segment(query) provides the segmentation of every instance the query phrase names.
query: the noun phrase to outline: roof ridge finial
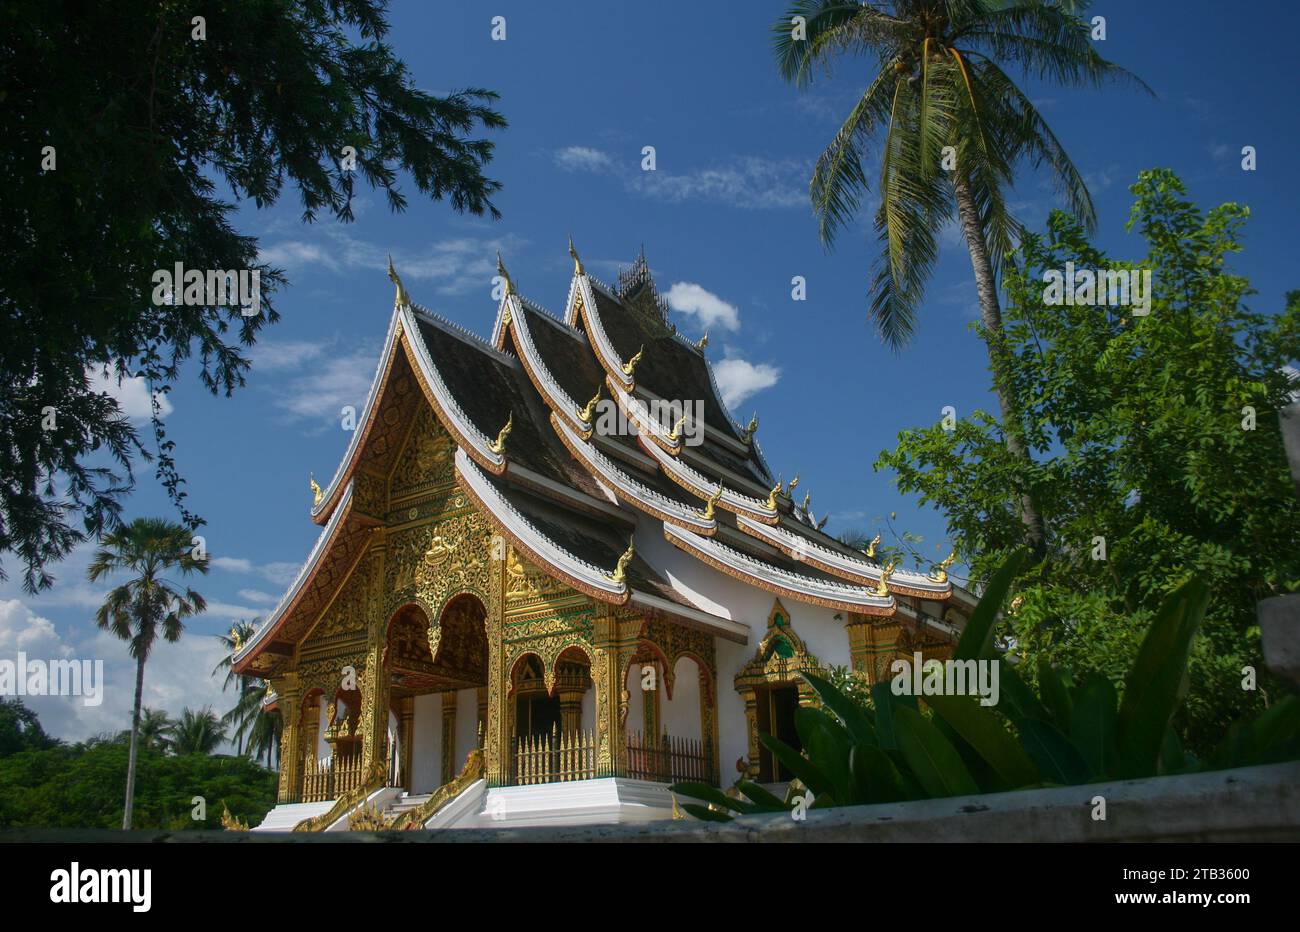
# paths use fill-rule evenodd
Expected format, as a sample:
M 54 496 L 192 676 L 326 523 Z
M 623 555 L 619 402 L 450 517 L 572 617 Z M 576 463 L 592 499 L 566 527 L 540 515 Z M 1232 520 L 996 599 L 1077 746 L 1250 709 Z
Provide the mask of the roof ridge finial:
M 507 439 L 513 427 L 513 412 L 511 411 L 506 423 L 500 430 L 496 440 L 489 444 L 489 449 L 495 454 L 501 455 L 505 449 Z
M 748 445 L 752 444 L 753 438 L 758 428 L 759 424 L 756 413 L 754 413 L 749 422 L 742 432 L 742 442 Z
M 602 381 L 598 386 L 595 395 L 588 402 L 585 407 L 576 409 L 576 412 L 579 418 L 583 423 L 590 424 L 596 406 L 601 399 L 604 384 Z
M 644 351 L 644 346 L 643 344 L 636 354 L 622 366 L 622 371 L 624 375 L 630 378 L 633 376 L 636 367 L 643 355 Z
M 314 497 L 313 508 L 318 507 L 322 501 L 323 495 L 322 489 L 314 479 L 314 471 L 309 474 L 309 484 Z
M 398 307 L 407 306 L 411 306 L 410 298 L 401 280 L 394 267 L 391 255 L 389 253 L 387 274 L 396 287 L 395 303 Z
M 876 557 L 876 549 L 881 542 L 881 535 L 879 531 L 869 543 L 865 551 L 866 556 L 873 559 Z
M 701 514 L 705 520 L 710 520 L 714 519 L 715 507 L 723 493 L 723 483 L 720 478 L 717 490 L 706 500 L 706 507 Z
M 504 265 L 500 251 L 498 249 L 497 256 L 497 272 L 503 281 L 505 288 L 503 295 L 503 300 L 512 293 L 516 293 L 513 283 Z
M 947 582 L 948 578 L 948 569 L 955 560 L 955 546 L 949 556 L 937 564 L 935 572 L 929 578 L 935 582 L 942 583 Z
M 568 250 L 571 257 L 574 261 L 574 274 L 577 276 L 584 276 L 585 274 L 582 262 L 575 248 L 572 236 L 569 235 Z

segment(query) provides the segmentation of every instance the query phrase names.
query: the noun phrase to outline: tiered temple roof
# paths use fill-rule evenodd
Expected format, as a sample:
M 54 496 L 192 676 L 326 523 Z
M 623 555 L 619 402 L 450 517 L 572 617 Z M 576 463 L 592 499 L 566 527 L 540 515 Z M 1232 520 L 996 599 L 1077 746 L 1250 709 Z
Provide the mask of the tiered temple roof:
M 636 513 L 643 513 L 673 546 L 722 572 L 778 596 L 863 615 L 901 615 L 913 623 L 923 623 L 915 611 L 896 602 L 895 593 L 940 602 L 953 593 L 945 578 L 898 570 L 882 586 L 880 562 L 826 534 L 773 477 L 750 427 L 740 427 L 727 412 L 702 346 L 677 334 L 642 255 L 614 288 L 586 274 L 574 253 L 575 267 L 562 319 L 519 294 L 508 279 L 489 342 L 411 302 L 400 284 L 388 335 L 361 421 L 342 462 L 311 513 L 324 530 L 299 576 L 253 641 L 235 655 L 236 670 L 263 673 L 288 653 L 356 561 L 367 530 L 382 522 L 383 476 L 388 476 L 400 446 L 389 429 L 414 417 L 419 403 L 427 403 L 455 443 L 456 480 L 493 525 L 540 568 L 596 599 L 639 607 L 744 643 L 748 627 L 695 606 L 635 550 Z M 597 430 L 596 396 L 614 403 L 632 428 L 628 433 Z M 702 411 L 703 425 L 663 424 L 657 400 L 684 403 L 687 412 Z M 931 627 L 946 636 L 945 624 L 930 620 Z

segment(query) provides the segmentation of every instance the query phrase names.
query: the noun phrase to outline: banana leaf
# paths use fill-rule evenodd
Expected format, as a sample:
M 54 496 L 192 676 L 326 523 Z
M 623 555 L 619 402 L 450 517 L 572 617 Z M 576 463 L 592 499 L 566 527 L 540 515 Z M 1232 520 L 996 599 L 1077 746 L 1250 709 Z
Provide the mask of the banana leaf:
M 927 794 L 934 798 L 977 794 L 980 790 L 953 746 L 919 711 L 900 705 L 894 709 L 894 722 L 899 748 L 913 774 Z

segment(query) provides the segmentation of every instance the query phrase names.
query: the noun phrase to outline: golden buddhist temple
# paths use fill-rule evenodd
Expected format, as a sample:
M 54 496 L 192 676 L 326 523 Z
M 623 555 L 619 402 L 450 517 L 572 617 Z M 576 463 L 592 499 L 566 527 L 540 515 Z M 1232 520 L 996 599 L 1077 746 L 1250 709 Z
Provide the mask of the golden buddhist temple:
M 261 830 L 573 824 L 672 818 L 670 783 L 689 778 L 727 787 L 739 776 L 776 786 L 790 778 L 757 739 L 765 731 L 797 746 L 792 713 L 813 698 L 798 672 L 844 666 L 878 681 L 895 657 L 946 657 L 974 601 L 951 584 L 942 565 L 930 574 L 900 570 L 823 532 L 797 482 L 776 479 L 759 445 L 756 418 L 744 426 L 731 419 L 712 376 L 705 344 L 679 335 L 642 256 L 610 286 L 587 274 L 571 244 L 574 268 L 562 314 L 554 315 L 521 295 L 501 266 L 501 300 L 486 340 L 412 302 L 395 271 L 396 299 L 368 399 L 349 447 L 328 486 L 316 486 L 311 518 L 322 530 L 295 581 L 255 636 L 235 654 L 235 672 L 269 679 L 283 723 L 279 799 Z

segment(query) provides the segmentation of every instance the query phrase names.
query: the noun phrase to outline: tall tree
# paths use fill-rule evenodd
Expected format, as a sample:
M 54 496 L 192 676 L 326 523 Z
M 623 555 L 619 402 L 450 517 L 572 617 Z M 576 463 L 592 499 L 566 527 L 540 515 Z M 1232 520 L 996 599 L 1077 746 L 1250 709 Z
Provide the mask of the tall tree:
M 166 711 L 142 707 L 138 731 L 138 743 L 141 748 L 151 748 L 164 751 L 170 747 L 170 737 L 174 724 Z M 118 739 L 129 742 L 131 733 L 129 729 L 122 732 Z
M 48 562 L 120 523 L 121 497 L 134 485 L 133 461 L 153 458 L 160 479 L 191 529 L 203 520 L 186 509 L 183 484 L 156 405 L 151 429 L 141 436 L 95 378 L 140 378 L 149 392 L 165 394 L 191 358 L 206 389 L 228 395 L 245 382 L 248 349 L 264 326 L 279 319 L 270 298 L 285 276 L 258 260 L 258 239 L 235 230 L 229 218 L 237 203 L 271 206 L 287 188 L 296 190 L 305 222 L 324 214 L 350 222 L 355 180 L 384 191 L 391 211 L 407 207 L 398 179 L 407 172 L 419 194 L 472 214 L 499 216 L 492 199 L 500 184 L 483 175 L 494 146 L 476 133 L 506 126 L 489 91 L 473 88 L 438 96 L 423 92 L 385 39 L 389 30 L 384 0 L 209 0 L 201 6 L 146 0 L 13 0 L 0 5 L 0 174 L 6 181 L 0 208 L 0 413 L 0 554 L 16 554 L 29 592 L 49 586 Z M 258 271 L 261 293 L 247 303 L 173 283 L 171 301 L 155 276 L 177 265 L 204 274 Z M 447 86 L 452 76 L 434 74 L 420 79 Z
M 221 717 L 221 724 L 234 727 L 235 753 L 242 754 L 244 735 L 252 725 L 252 720 L 243 709 L 248 705 L 244 700 L 250 688 L 258 679 L 254 676 L 240 676 L 234 669 L 235 654 L 257 633 L 257 618 L 251 621 L 237 620 L 226 634 L 217 634 L 217 639 L 226 650 L 217 666 L 212 668 L 212 675 L 216 676 L 225 670 L 226 679 L 221 681 L 221 693 L 225 692 L 232 685 L 238 685 L 238 697 L 233 708 Z
M 177 754 L 209 754 L 216 750 L 226 739 L 226 728 L 209 706 L 197 711 L 187 708 L 182 711 L 181 717 L 173 722 L 170 729 L 170 735 L 173 751 Z
M 131 829 L 145 664 L 160 632 L 166 641 L 174 643 L 181 637 L 185 619 L 205 610 L 206 602 L 198 592 L 169 580 L 164 574 L 175 570 L 183 575 L 208 572 L 208 562 L 193 555 L 190 531 L 178 524 L 157 518 L 138 518 L 103 536 L 87 571 L 91 582 L 123 572 L 130 578 L 112 588 L 95 615 L 99 627 L 128 642 L 128 652 L 136 661 L 136 677 L 122 829 Z
M 937 257 L 939 232 L 953 217 L 953 210 L 969 251 L 979 301 L 982 329 L 1004 423 L 1016 424 L 1012 398 L 1001 389 L 998 377 L 1007 367 L 997 281 L 1002 261 L 1021 230 L 1008 208 L 1006 194 L 1018 165 L 1047 166 L 1074 214 L 1090 227 L 1096 218 L 1084 179 L 1028 96 L 1004 70 L 1007 65 L 1033 77 L 1066 85 L 1098 85 L 1116 78 L 1146 85 L 1096 53 L 1080 12 L 1088 3 L 1071 0 L 889 0 L 885 2 L 798 0 L 773 27 L 780 74 L 800 87 L 808 86 L 819 64 L 828 68 L 838 57 L 862 55 L 874 61 L 872 78 L 837 134 L 817 161 L 809 188 L 823 243 L 830 247 L 837 232 L 854 217 L 869 186 L 865 156 L 870 145 L 880 143 L 879 205 L 874 224 L 883 249 L 871 286 L 870 314 L 883 340 L 896 351 L 908 342 L 915 328 L 918 307 Z M 1047 541 L 1034 487 L 1020 489 L 1020 512 L 1026 542 L 1040 553 Z M 1014 428 L 1005 431 L 1008 451 L 1028 460 L 1025 438 Z

